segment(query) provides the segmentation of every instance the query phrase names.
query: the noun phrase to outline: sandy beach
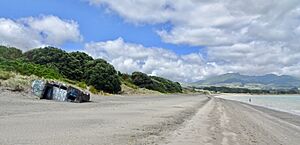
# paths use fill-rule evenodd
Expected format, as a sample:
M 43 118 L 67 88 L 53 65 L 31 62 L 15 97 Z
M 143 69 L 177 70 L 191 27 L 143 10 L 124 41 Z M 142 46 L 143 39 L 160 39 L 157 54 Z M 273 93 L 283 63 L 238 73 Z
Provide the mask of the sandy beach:
M 241 103 L 203 95 L 182 95 L 134 96 L 92 96 L 92 102 L 79 104 L 64 102 L 56 102 L 48 100 L 39 100 L 29 94 L 23 93 L 18 93 L 2 90 L 0 92 L 0 145 L 37 145 L 41 144 L 46 145 L 62 144 L 67 145 L 86 145 L 143 144 L 180 145 L 184 144 L 191 145 L 272 145 L 300 145 L 300 117 L 295 115 Z

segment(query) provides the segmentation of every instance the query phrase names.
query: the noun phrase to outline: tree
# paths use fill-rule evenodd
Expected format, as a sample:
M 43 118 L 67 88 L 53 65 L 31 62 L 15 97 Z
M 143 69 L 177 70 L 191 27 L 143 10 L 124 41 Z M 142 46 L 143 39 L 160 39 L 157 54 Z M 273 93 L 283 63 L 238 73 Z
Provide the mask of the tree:
M 68 53 L 60 49 L 52 47 L 45 47 L 47 48 L 42 48 L 31 50 L 25 53 L 25 57 L 31 62 L 51 67 L 55 67 L 62 75 L 71 80 L 81 81 L 85 82 L 89 85 L 93 85 L 96 89 L 111 93 L 117 93 L 122 90 L 120 86 L 121 84 L 117 72 L 112 65 L 111 65 L 104 60 L 100 59 L 95 60 L 90 56 L 82 52 L 74 52 Z
M 140 87 L 149 89 L 151 90 L 155 90 L 164 93 L 177 93 L 182 92 L 182 90 L 181 85 L 177 82 L 173 82 L 169 80 L 160 77 L 152 76 L 148 76 L 148 75 L 141 72 L 133 72 L 131 77 L 132 83 Z
M 182 92 L 182 88 L 180 84 L 181 83 L 175 82 L 174 82 L 170 80 L 160 77 L 155 76 L 151 76 L 151 78 L 157 81 L 163 85 L 166 91 L 167 92 L 171 93 L 175 93 Z
M 149 76 L 146 76 L 148 75 L 141 72 L 133 72 L 131 77 L 134 84 L 141 87 L 147 87 L 145 86 L 153 83 L 153 82 Z
M 74 59 L 76 65 L 77 65 L 79 66 L 74 66 L 77 68 L 73 71 L 73 75 L 76 75 L 75 80 L 84 81 L 84 73 L 87 68 L 86 69 L 86 65 L 89 61 L 93 61 L 93 58 L 85 53 L 84 52 L 80 52 L 76 51 L 78 52 L 73 52 L 69 53 L 72 58 L 73 59 Z
M 84 71 L 82 67 L 84 63 L 81 63 L 81 60 L 78 60 L 77 53 L 71 54 L 70 54 L 63 50 L 57 48 L 51 47 L 46 47 L 44 48 L 34 49 L 24 53 L 25 57 L 31 62 L 42 65 L 44 65 L 55 68 L 64 76 L 69 79 L 78 81 L 82 81 L 83 79 L 83 71 Z
M 96 60 L 88 62 L 86 65 L 87 71 L 86 69 L 85 75 L 85 79 L 88 85 L 92 85 L 98 90 L 102 90 L 111 93 L 119 93 L 121 90 L 121 83 L 118 76 L 117 72 L 112 65 L 111 65 L 104 60 L 102 59 L 96 59 Z
M 0 46 L 0 57 L 7 59 L 14 59 L 21 58 L 22 56 L 22 51 L 16 48 L 12 47 Z

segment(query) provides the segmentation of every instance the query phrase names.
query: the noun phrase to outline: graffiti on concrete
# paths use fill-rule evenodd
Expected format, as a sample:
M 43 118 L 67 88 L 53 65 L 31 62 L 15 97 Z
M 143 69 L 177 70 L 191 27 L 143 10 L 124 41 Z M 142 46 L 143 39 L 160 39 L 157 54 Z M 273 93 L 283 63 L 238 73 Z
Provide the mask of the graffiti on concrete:
M 51 100 L 62 101 L 77 102 L 79 103 L 84 102 L 88 102 L 90 99 L 90 94 L 86 92 L 84 92 L 74 87 L 65 85 L 65 84 L 60 83 L 51 81 L 51 82 L 40 80 L 34 80 L 32 84 L 32 93 L 37 96 L 41 99 L 46 99 Z

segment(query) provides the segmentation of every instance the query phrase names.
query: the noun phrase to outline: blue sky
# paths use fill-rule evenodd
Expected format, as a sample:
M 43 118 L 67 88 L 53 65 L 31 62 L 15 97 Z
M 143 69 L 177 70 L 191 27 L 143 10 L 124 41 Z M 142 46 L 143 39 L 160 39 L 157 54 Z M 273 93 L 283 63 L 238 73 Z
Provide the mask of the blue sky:
M 10 0 L 8 1 L 0 1 L 1 8 L 0 11 L 1 17 L 16 19 L 27 17 L 43 15 L 52 15 L 57 16 L 62 19 L 74 20 L 79 24 L 79 28 L 81 33 L 83 37 L 83 42 L 67 42 L 60 47 L 67 50 L 77 49 L 76 50 L 84 48 L 84 42 L 99 41 L 103 41 L 115 39 L 121 37 L 128 42 L 142 44 L 147 47 L 161 47 L 169 49 L 179 54 L 188 54 L 188 53 L 201 51 L 201 47 L 197 46 L 181 45 L 176 45 L 162 42 L 159 36 L 154 32 L 162 28 L 167 28 L 169 24 L 158 24 L 154 25 L 142 24 L 137 25 L 126 22 L 122 18 L 115 14 L 105 12 L 105 7 L 96 6 L 94 7 L 87 2 L 83 0 L 27 0 L 23 1 L 17 0 Z
M 266 74 L 291 75 L 300 77 L 300 46 L 298 42 L 300 37 L 300 0 L 283 1 L 263 0 L 259 2 L 255 0 L 241 1 L 229 0 L 225 1 L 221 0 L 210 1 L 178 0 L 95 0 L 12 0 L 6 1 L 2 0 L 0 4 L 0 44 L 17 47 L 25 51 L 38 47 L 55 46 L 68 51 L 74 51 L 79 50 L 87 53 L 95 58 L 102 58 L 114 65 L 117 70 L 128 73 L 139 70 L 148 74 L 162 76 L 176 81 L 185 82 L 197 81 L 205 78 L 226 73 L 239 73 L 249 75 L 262 75 Z

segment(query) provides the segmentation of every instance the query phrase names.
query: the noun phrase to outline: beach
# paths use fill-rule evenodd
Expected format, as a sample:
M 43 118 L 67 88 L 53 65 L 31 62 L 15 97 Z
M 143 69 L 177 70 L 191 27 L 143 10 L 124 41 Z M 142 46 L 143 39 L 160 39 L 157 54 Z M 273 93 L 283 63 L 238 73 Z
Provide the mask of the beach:
M 64 102 L 57 102 L 49 100 L 40 100 L 27 93 L 20 93 L 1 90 L 0 95 L 0 145 L 7 145 L 25 144 L 36 145 L 40 144 L 49 145 L 57 144 L 72 145 L 87 145 L 136 144 L 183 145 L 181 144 L 196 145 L 265 145 L 269 144 L 274 145 L 298 145 L 300 142 L 300 116 L 234 101 L 227 100 L 209 95 L 186 95 L 182 94 L 172 95 L 148 95 L 124 96 L 120 95 L 110 96 L 91 96 L 91 102 L 81 104 Z
M 285 112 L 297 115 L 300 115 L 300 95 L 298 94 L 275 94 L 277 95 L 271 94 L 251 94 L 253 95 L 247 94 L 221 94 L 217 96 L 217 97 L 229 100 L 233 100 L 245 103 L 252 105 L 260 106 L 274 110 Z

